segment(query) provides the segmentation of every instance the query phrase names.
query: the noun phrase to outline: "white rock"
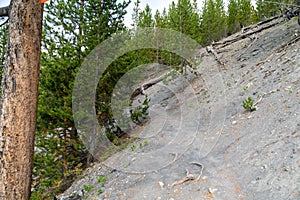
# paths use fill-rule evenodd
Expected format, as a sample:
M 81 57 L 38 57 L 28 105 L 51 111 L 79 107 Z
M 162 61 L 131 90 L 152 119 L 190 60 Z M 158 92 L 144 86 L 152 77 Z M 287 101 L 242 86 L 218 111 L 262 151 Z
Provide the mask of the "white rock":
M 212 194 L 218 190 L 215 188 L 208 188 L 208 192 L 211 194 Z
M 164 183 L 160 181 L 159 180 L 159 184 L 162 190 L 163 187 L 164 189 Z

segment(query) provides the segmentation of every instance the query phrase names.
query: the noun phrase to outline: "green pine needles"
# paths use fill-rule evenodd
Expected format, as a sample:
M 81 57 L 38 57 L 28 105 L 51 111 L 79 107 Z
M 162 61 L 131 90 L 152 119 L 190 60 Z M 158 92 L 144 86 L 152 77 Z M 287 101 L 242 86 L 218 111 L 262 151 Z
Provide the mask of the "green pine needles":
M 254 106 L 254 102 L 252 98 L 250 97 L 249 97 L 242 102 L 242 106 L 247 110 L 251 112 L 256 110 L 256 107 Z
M 150 99 L 146 96 L 146 97 L 142 103 L 140 100 L 138 102 L 143 104 L 138 106 L 135 109 L 131 110 L 130 111 L 132 121 L 137 124 L 141 124 L 143 121 L 147 119 L 149 114 L 148 112 Z

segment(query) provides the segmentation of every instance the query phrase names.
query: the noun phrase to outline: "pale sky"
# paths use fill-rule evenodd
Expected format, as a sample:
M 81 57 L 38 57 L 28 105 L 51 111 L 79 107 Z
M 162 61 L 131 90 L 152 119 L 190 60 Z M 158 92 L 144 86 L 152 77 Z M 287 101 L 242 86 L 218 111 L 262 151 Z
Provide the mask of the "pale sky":
M 174 1 L 176 4 L 178 0 L 140 0 L 141 1 L 140 5 L 140 9 L 142 10 L 145 8 L 146 4 L 150 4 L 149 5 L 152 10 L 152 13 L 155 14 L 156 10 L 159 10 L 161 13 L 165 7 L 166 8 L 168 9 L 172 2 L 173 1 Z M 132 13 L 134 6 L 134 2 L 137 0 L 132 0 L 131 4 L 129 5 L 127 9 L 128 11 L 127 15 L 125 17 L 125 22 L 126 26 L 129 26 L 131 23 L 132 25 Z M 198 8 L 201 9 L 202 7 L 202 2 L 204 2 L 204 0 L 197 0 L 198 4 Z M 122 0 L 117 0 L 120 2 L 122 2 Z
M 169 6 L 172 2 L 173 1 L 177 2 L 177 0 L 141 0 L 140 7 L 143 10 L 145 8 L 146 4 L 150 4 L 149 5 L 152 10 L 153 14 L 155 13 L 157 9 L 161 12 L 162 12 L 164 8 L 168 8 Z M 131 17 L 132 19 L 132 13 L 134 5 L 134 3 L 133 2 L 137 0 L 132 0 L 131 4 L 127 7 L 127 11 L 128 11 L 127 15 L 125 17 L 125 22 L 126 26 L 128 26 L 133 23 L 132 22 Z M 10 0 L 0 0 L 0 7 L 6 6 L 9 5 Z M 197 0 L 198 2 L 198 6 L 201 5 L 204 0 Z M 124 0 L 118 0 L 118 2 L 122 2 Z
M 10 1 L 11 0 L 0 0 L 0 7 L 8 6 Z

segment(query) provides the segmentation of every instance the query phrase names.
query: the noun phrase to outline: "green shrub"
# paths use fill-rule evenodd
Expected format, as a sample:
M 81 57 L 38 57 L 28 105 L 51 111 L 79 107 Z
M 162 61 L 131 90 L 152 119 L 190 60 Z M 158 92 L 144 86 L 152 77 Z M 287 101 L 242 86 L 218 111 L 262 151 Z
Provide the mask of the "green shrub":
M 150 99 L 146 96 L 143 102 L 140 101 L 142 100 L 138 100 L 139 103 L 143 105 L 140 105 L 135 108 L 130 110 L 131 118 L 133 122 L 137 124 L 141 124 L 143 121 L 147 119 L 149 114 L 148 112 Z
M 85 191 L 89 192 L 90 191 L 95 188 L 93 187 L 95 186 L 84 185 L 83 187 Z
M 105 183 L 107 179 L 106 180 L 106 176 L 99 176 L 98 179 L 98 183 Z
M 255 108 L 253 99 L 250 97 L 249 97 L 242 102 L 242 106 L 247 110 L 251 112 L 256 110 L 256 108 Z

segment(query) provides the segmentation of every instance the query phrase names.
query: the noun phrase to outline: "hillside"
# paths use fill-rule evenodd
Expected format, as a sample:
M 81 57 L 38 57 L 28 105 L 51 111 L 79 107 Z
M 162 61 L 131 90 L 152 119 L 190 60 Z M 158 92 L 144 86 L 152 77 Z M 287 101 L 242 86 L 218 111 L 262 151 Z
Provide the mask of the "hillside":
M 135 150 L 131 145 L 126 149 L 114 155 L 105 161 L 96 164 L 91 168 L 63 194 L 56 198 L 61 199 L 126 199 L 173 200 L 216 199 L 225 200 L 238 199 L 242 200 L 259 199 L 293 200 L 300 199 L 300 48 L 300 27 L 295 19 L 288 21 L 276 17 L 263 23 L 251 26 L 238 33 L 213 44 L 209 47 L 200 49 L 198 57 L 201 62 L 197 68 L 198 75 L 188 74 L 187 78 L 192 79 L 187 85 L 181 78 L 175 78 L 170 87 L 166 88 L 162 82 L 151 87 L 146 91 L 150 98 L 150 121 L 135 131 L 143 135 L 137 135 L 140 139 L 134 142 Z M 242 102 L 250 96 L 255 102 L 256 110 L 252 112 L 245 110 L 242 106 Z

